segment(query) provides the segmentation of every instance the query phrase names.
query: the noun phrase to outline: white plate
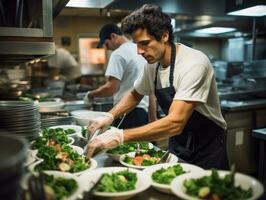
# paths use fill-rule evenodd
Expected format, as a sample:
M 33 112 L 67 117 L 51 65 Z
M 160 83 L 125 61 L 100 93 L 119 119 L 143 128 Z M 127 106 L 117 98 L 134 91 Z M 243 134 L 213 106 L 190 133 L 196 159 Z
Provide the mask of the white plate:
M 131 157 L 135 157 L 135 152 L 129 152 L 131 153 L 121 155 L 119 160 L 122 165 L 133 168 L 140 169 L 145 169 L 149 167 L 151 166 L 138 166 L 129 164 L 123 161 L 126 155 L 130 156 Z M 177 158 L 174 154 L 170 153 L 169 156 L 170 156 L 168 164 L 169 163 L 177 163 L 178 161 L 178 156 Z
M 64 197 L 67 198 L 69 200 L 75 200 L 79 198 L 82 198 L 83 196 L 83 186 L 81 181 L 79 177 L 72 175 L 74 174 L 64 172 L 56 171 L 46 171 L 45 174 L 52 175 L 56 178 L 61 177 L 67 179 L 71 179 L 71 178 L 75 180 L 77 182 L 78 186 L 77 190 L 71 195 L 68 197 Z
M 91 163 L 90 167 L 85 170 L 78 172 L 74 173 L 70 173 L 77 176 L 78 176 L 82 174 L 92 170 L 96 168 L 97 166 L 97 161 L 91 158 L 91 160 L 90 158 Z M 40 160 L 36 162 L 30 165 L 29 165 L 28 169 L 33 173 L 35 173 L 34 168 L 40 163 L 44 161 L 42 160 Z M 44 172 L 57 171 L 61 172 L 58 170 L 44 170 Z
M 107 112 L 92 111 L 88 110 L 75 110 L 77 111 L 72 111 L 71 114 L 74 118 L 75 119 L 77 124 L 83 126 L 89 126 L 97 117 L 104 116 L 110 116 L 111 114 Z
M 63 130 L 72 129 L 76 132 L 72 134 L 68 134 L 68 136 L 74 136 L 80 134 L 81 134 L 82 128 L 80 126 L 74 125 L 60 125 L 56 126 L 49 127 L 49 129 L 51 129 L 62 128 Z
M 162 168 L 166 169 L 167 168 L 178 164 L 181 165 L 181 166 L 186 173 L 199 172 L 203 171 L 205 170 L 197 166 L 191 164 L 183 163 L 163 163 L 161 164 L 153 165 L 143 170 L 143 171 L 149 178 L 152 186 L 156 189 L 162 192 L 167 193 L 172 193 L 170 185 L 158 183 L 153 180 L 152 178 L 152 174 L 158 170 L 159 170 Z
M 184 180 L 195 178 L 194 179 L 200 178 L 204 176 L 208 176 L 211 175 L 211 171 L 207 169 L 207 171 L 198 172 L 194 173 L 190 173 L 182 175 L 179 176 L 174 179 L 171 184 L 171 189 L 174 194 L 179 197 L 183 199 L 190 200 L 203 200 L 198 198 L 189 196 L 185 193 L 186 189 L 183 185 Z M 250 198 L 244 200 L 253 200 L 257 199 L 263 194 L 264 190 L 263 186 L 259 181 L 254 178 L 240 173 L 236 173 L 235 176 L 235 185 L 239 186 L 240 185 L 243 189 L 247 189 L 251 187 L 253 191 L 253 196 Z M 222 177 L 231 172 L 229 171 L 218 171 L 219 175 Z
M 40 113 L 44 113 L 51 112 L 61 111 L 63 109 L 64 105 L 64 103 L 62 102 L 56 102 L 50 101 L 52 102 L 40 102 L 36 103 L 36 105 L 38 108 Z
M 93 185 L 100 177 L 103 173 L 111 173 L 120 171 L 129 169 L 128 170 L 137 174 L 137 177 L 136 188 L 133 190 L 128 191 L 124 192 L 116 192 L 112 193 L 106 192 L 95 192 L 94 195 L 101 199 L 103 198 L 114 199 L 126 199 L 130 198 L 139 193 L 149 188 L 150 187 L 150 183 L 146 177 L 145 176 L 143 172 L 138 170 L 124 167 L 106 167 L 104 168 L 100 168 L 83 174 L 79 177 L 82 179 L 83 184 L 86 188 L 86 190 L 89 190 Z
M 119 161 L 121 155 L 124 155 L 122 154 L 114 154 L 106 152 L 106 155 L 112 159 L 116 161 Z M 149 143 L 149 149 L 152 149 L 154 146 L 152 143 Z

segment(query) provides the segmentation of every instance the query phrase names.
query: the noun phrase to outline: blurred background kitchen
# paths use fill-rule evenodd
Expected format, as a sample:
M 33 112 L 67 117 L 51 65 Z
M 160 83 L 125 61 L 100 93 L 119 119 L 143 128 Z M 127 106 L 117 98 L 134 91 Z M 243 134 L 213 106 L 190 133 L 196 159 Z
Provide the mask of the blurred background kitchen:
M 146 3 L 151 3 L 160 5 L 163 11 L 171 15 L 176 39 L 187 45 L 202 51 L 211 59 L 214 68 L 217 81 L 223 114 L 228 124 L 227 137 L 227 146 L 230 163 L 235 163 L 238 171 L 250 174 L 254 174 L 262 180 L 266 179 L 265 169 L 266 161 L 265 145 L 266 107 L 266 0 L 196 0 L 192 1 L 172 0 L 135 1 L 131 0 L 25 0 L 4 1 L 0 0 L 0 100 L 18 100 L 24 97 L 32 96 L 36 98 L 59 98 L 65 102 L 64 112 L 85 108 L 102 111 L 107 111 L 112 105 L 112 98 L 96 99 L 92 106 L 84 104 L 82 99 L 87 91 L 94 89 L 105 82 L 104 74 L 110 53 L 104 49 L 95 47 L 99 41 L 98 32 L 103 25 L 109 23 L 120 23 L 121 19 L 132 11 Z M 163 148 L 167 145 L 165 140 L 157 144 Z M 244 9 L 242 13 L 236 11 Z M 249 6 L 252 10 L 246 10 Z M 60 123 L 69 123 L 64 121 Z

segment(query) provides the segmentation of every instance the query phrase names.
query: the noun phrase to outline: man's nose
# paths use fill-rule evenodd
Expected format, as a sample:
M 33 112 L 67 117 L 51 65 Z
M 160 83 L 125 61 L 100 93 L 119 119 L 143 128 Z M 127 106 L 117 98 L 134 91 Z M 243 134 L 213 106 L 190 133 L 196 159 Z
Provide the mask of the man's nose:
M 145 52 L 144 51 L 142 48 L 138 47 L 137 49 L 137 53 L 140 55 L 141 55 Z

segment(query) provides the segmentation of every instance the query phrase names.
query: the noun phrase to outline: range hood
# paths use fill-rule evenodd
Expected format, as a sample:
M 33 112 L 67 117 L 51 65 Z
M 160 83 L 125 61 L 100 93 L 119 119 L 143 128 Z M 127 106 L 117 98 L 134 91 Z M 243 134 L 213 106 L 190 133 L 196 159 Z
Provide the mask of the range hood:
M 53 18 L 64 8 L 68 1 L 69 0 L 23 0 L 11 1 L 5 0 L 0 2 L 0 66 L 7 66 L 25 62 L 37 58 L 49 55 L 53 55 L 55 51 L 55 45 L 53 41 Z

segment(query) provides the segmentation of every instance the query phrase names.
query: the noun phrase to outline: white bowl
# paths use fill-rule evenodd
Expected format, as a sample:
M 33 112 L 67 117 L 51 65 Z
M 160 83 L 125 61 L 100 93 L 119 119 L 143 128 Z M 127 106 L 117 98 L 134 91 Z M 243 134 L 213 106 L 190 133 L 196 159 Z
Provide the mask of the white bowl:
M 128 191 L 124 192 L 116 192 L 112 193 L 106 192 L 94 192 L 93 194 L 99 198 L 102 199 L 106 198 L 119 200 L 126 199 L 130 198 L 139 193 L 144 191 L 150 187 L 150 183 L 148 179 L 145 176 L 143 172 L 135 169 L 132 169 L 124 167 L 106 167 L 104 168 L 100 168 L 83 174 L 79 177 L 82 179 L 83 184 L 87 189 L 85 190 L 89 190 L 94 184 L 101 176 L 104 173 L 111 173 L 120 171 L 129 169 L 128 170 L 137 174 L 137 177 L 136 188 L 133 190 Z
M 190 179 L 195 179 L 200 178 L 204 176 L 208 176 L 211 175 L 211 171 L 207 169 L 207 171 L 189 173 L 187 174 L 181 175 L 177 177 L 172 181 L 171 185 L 171 189 L 174 194 L 179 197 L 186 200 L 203 200 L 195 197 L 192 197 L 185 193 L 186 189 L 183 184 L 185 180 Z M 244 200 L 253 200 L 257 199 L 263 194 L 264 190 L 263 186 L 259 181 L 254 178 L 240 173 L 236 173 L 235 176 L 235 184 L 236 186 L 240 186 L 244 189 L 248 189 L 250 187 L 252 188 L 253 194 L 251 198 Z M 219 175 L 219 176 L 223 177 L 227 174 L 231 172 L 229 171 L 218 171 Z
M 49 127 L 49 129 L 51 129 L 62 128 L 63 130 L 72 129 L 76 132 L 72 134 L 68 134 L 68 136 L 73 136 L 81 134 L 82 128 L 80 126 L 74 125 L 60 125 L 56 126 Z
M 106 152 L 106 155 L 112 159 L 119 162 L 120 158 L 121 155 L 124 155 L 122 154 L 114 154 Z M 149 143 L 149 149 L 152 149 L 154 146 L 152 143 Z
M 159 191 L 170 194 L 172 194 L 172 193 L 171 189 L 170 184 L 163 184 L 155 182 L 152 178 L 152 174 L 158 170 L 159 170 L 162 168 L 166 169 L 167 168 L 178 164 L 181 165 L 181 166 L 186 173 L 199 172 L 203 171 L 205 170 L 197 166 L 191 164 L 183 163 L 163 163 L 161 164 L 153 165 L 143 170 L 144 174 L 147 175 L 150 180 L 152 186 Z
M 78 110 L 76 111 L 72 111 L 71 114 L 74 118 L 75 119 L 77 124 L 83 126 L 89 126 L 97 117 L 104 116 L 111 116 L 111 114 L 106 112 L 102 112 L 86 110 Z
M 45 174 L 52 175 L 57 178 L 60 177 L 67 179 L 71 179 L 71 178 L 75 180 L 77 182 L 78 186 L 76 190 L 73 194 L 68 197 L 65 197 L 66 199 L 71 200 L 81 199 L 83 196 L 83 190 L 84 192 L 82 182 L 79 177 L 72 175 L 74 174 L 64 172 L 56 171 L 46 171 Z
M 79 172 L 73 173 L 67 172 L 76 176 L 78 176 L 82 174 L 92 170 L 96 168 L 97 166 L 97 161 L 91 158 L 91 160 L 90 158 L 91 163 L 90 167 L 84 170 Z M 42 162 L 43 162 L 43 160 L 39 160 L 39 161 L 32 163 L 34 164 L 29 165 L 28 169 L 33 173 L 37 173 L 34 170 L 35 167 Z M 57 171 L 61 172 L 58 170 L 44 170 L 44 172 Z
M 52 102 L 37 102 L 36 105 L 38 108 L 40 113 L 54 112 L 61 111 L 62 111 L 63 107 L 64 107 L 64 103 L 62 102 L 56 102 L 50 101 Z
M 121 155 L 119 160 L 122 165 L 132 168 L 139 169 L 145 169 L 149 167 L 151 166 L 142 166 L 132 165 L 127 163 L 123 161 L 126 155 L 131 157 L 135 157 L 136 152 L 129 152 L 131 153 Z M 168 163 L 177 163 L 178 161 L 178 156 L 177 158 L 174 154 L 170 153 L 169 155 L 170 157 Z

